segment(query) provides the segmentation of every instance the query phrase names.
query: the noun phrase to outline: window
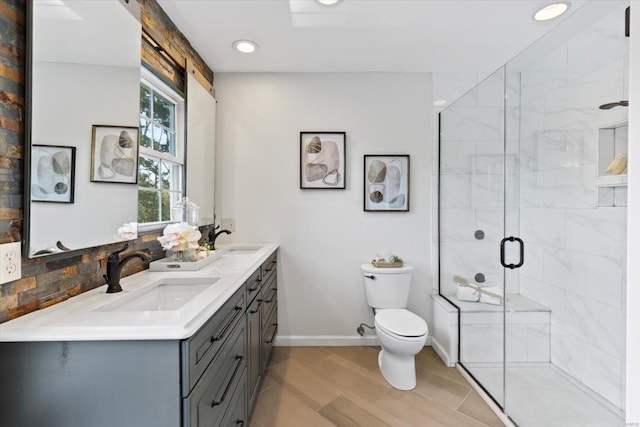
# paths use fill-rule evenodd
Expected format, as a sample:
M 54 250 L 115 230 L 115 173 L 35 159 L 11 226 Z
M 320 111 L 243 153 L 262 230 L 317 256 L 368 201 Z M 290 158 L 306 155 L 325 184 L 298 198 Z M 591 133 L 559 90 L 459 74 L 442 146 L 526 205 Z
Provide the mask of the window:
M 143 76 L 140 87 L 140 149 L 138 177 L 138 222 L 144 224 L 165 222 L 170 220 L 170 208 L 183 198 L 184 190 L 184 145 L 183 141 L 184 117 L 184 100 L 147 70 L 143 69 Z

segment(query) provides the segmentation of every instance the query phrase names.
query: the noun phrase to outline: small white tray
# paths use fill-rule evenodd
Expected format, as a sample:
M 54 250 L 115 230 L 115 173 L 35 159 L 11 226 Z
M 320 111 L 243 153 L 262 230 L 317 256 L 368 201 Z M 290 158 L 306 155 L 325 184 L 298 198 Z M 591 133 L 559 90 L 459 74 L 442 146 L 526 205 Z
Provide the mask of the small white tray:
M 166 258 L 151 262 L 149 265 L 149 271 L 176 271 L 180 270 L 185 271 L 196 271 L 223 257 L 221 252 L 215 252 L 217 253 L 210 254 L 206 257 L 193 262 L 187 262 L 171 261 Z

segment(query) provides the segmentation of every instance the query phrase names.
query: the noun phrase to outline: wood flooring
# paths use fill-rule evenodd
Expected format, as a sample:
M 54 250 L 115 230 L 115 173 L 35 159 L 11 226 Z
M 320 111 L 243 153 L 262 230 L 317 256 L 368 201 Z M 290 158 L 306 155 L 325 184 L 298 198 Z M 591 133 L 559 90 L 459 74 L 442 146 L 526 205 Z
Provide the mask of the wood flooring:
M 390 386 L 380 374 L 377 363 L 379 347 L 276 347 L 255 406 L 250 425 L 254 427 L 282 427 L 363 426 L 367 427 L 388 426 L 471 427 L 504 426 L 498 418 L 455 368 L 447 368 L 431 347 L 426 347 L 416 357 L 417 385 L 413 391 L 399 391 Z

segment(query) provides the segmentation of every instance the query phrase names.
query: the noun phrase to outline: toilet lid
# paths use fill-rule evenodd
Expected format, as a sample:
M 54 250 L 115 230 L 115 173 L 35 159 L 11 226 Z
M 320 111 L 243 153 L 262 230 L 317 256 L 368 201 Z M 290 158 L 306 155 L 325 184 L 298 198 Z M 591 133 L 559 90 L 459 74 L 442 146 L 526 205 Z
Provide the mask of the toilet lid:
M 384 309 L 377 312 L 375 316 L 375 320 L 376 326 L 386 331 L 386 332 L 400 336 L 411 337 L 418 337 L 427 334 L 428 330 L 427 323 L 420 317 L 405 309 Z

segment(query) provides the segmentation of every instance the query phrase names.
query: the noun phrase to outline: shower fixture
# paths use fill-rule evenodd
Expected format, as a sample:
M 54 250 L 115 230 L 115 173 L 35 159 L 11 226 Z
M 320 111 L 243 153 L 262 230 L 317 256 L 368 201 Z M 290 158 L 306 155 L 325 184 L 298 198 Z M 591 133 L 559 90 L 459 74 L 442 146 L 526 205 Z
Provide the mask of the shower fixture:
M 608 103 L 599 106 L 599 109 L 604 110 L 612 109 L 613 108 L 619 106 L 627 107 L 629 105 L 629 101 L 627 100 L 622 100 L 618 102 Z

